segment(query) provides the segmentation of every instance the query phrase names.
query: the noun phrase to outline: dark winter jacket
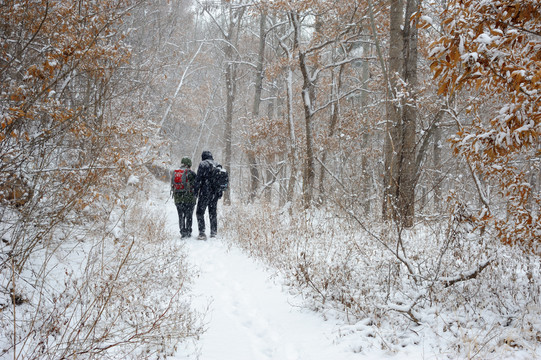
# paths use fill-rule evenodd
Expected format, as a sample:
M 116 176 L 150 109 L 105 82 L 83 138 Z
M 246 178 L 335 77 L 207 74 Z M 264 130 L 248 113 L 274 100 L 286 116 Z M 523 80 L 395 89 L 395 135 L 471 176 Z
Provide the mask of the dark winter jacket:
M 171 178 L 171 189 L 173 193 L 173 196 L 175 204 L 189 204 L 193 205 L 196 203 L 195 188 L 196 174 L 185 165 L 181 165 L 180 169 L 187 170 L 187 176 L 186 180 L 187 184 L 187 188 L 186 191 L 175 191 L 174 186 L 174 172 L 172 173 Z
M 196 178 L 195 185 L 195 194 L 202 199 L 206 200 L 222 198 L 222 191 L 218 190 L 213 187 L 212 181 L 211 174 L 213 167 L 217 165 L 214 160 L 212 154 L 208 151 L 204 151 L 202 154 L 202 160 L 199 165 Z

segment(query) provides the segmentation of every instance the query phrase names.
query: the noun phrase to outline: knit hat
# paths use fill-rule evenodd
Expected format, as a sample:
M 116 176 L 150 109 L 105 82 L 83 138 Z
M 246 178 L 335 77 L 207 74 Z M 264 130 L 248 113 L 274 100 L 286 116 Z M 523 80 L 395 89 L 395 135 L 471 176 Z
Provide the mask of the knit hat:
M 181 161 L 181 164 L 183 164 L 187 166 L 187 167 L 191 167 L 192 163 L 190 159 L 191 158 L 185 157 L 183 157 Z

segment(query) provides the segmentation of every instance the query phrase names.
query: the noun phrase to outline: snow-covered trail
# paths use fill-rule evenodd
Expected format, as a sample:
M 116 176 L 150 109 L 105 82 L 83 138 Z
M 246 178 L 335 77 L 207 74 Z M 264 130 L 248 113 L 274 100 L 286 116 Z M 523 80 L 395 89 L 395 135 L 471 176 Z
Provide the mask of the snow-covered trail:
M 171 359 L 229 360 L 334 360 L 367 359 L 367 357 L 354 353 L 345 343 L 335 344 L 333 340 L 337 337 L 337 328 L 314 313 L 291 304 L 293 300 L 270 278 L 271 274 L 260 264 L 249 258 L 234 246 L 229 250 L 219 237 L 205 241 L 199 241 L 192 237 L 185 242 L 189 260 L 200 273 L 193 286 L 193 305 L 200 309 L 209 308 L 206 319 L 207 330 L 195 346 L 194 353 L 190 355 L 180 354 L 187 350 L 180 350 L 178 355 Z M 178 227 L 176 211 L 173 205 L 168 205 L 167 224 L 172 233 L 178 234 Z M 194 236 L 196 227 L 194 220 Z
M 221 360 L 228 359 L 243 360 L 270 359 L 293 360 L 308 359 L 313 360 L 322 359 L 353 359 L 353 353 L 344 351 L 332 344 L 332 327 L 314 314 L 301 312 L 301 309 L 289 304 L 286 296 L 277 285 L 272 282 L 265 271 L 235 248 L 227 250 L 220 240 L 212 240 L 205 242 L 188 240 L 187 248 L 191 261 L 200 268 L 201 274 L 194 288 L 195 294 L 200 296 L 201 306 L 210 302 L 208 331 L 203 335 L 200 344 L 202 360 Z

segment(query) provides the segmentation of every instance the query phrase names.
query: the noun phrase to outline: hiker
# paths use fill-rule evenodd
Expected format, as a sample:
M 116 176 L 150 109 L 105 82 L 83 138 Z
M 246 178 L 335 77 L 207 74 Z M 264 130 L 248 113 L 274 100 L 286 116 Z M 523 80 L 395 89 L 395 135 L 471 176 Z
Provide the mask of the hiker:
M 193 212 L 196 202 L 196 198 L 194 189 L 196 174 L 191 169 L 192 164 L 191 159 L 187 157 L 182 157 L 180 169 L 174 171 L 171 177 L 171 189 L 179 218 L 179 225 L 181 238 L 186 238 L 191 236 L 192 228 Z
M 205 221 L 204 217 L 206 209 L 208 208 L 210 223 L 210 236 L 214 238 L 217 234 L 217 202 L 222 196 L 224 191 L 227 187 L 227 173 L 218 163 L 214 161 L 213 157 L 210 151 L 202 151 L 202 160 L 199 165 L 195 183 L 195 194 L 198 199 L 196 213 L 199 232 L 198 240 L 206 240 L 205 227 Z M 221 175 L 225 176 L 225 180 L 217 180 Z

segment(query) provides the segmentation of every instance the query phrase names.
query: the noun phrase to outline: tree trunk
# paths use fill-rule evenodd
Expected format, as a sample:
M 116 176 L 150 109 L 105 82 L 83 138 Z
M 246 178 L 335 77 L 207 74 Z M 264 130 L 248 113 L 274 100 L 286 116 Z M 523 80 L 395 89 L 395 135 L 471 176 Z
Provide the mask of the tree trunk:
M 410 22 L 411 17 L 418 9 L 417 0 L 406 0 L 405 15 L 404 11 L 404 3 L 400 0 L 392 0 L 390 15 L 390 44 L 389 57 L 390 87 L 386 106 L 388 118 L 384 152 L 385 159 L 383 216 L 386 220 L 392 218 L 398 221 L 402 226 L 409 227 L 413 226 L 415 203 L 415 189 L 417 176 L 416 155 L 416 136 L 417 108 L 415 100 L 415 93 L 417 85 L 417 27 Z M 397 88 L 402 85 L 397 82 L 401 78 L 406 87 L 400 90 L 407 93 L 399 105 L 396 94 Z
M 417 27 L 410 20 L 412 16 L 418 9 L 417 0 L 407 0 L 404 28 L 404 79 L 409 96 L 404 99 L 402 118 L 402 144 L 400 164 L 400 175 L 398 201 L 399 216 L 401 224 L 408 228 L 413 226 L 415 211 L 416 163 L 416 135 L 417 113 L 416 97 L 417 81 Z
M 440 214 L 441 210 L 442 195 L 441 186 L 442 169 L 441 166 L 441 148 L 440 144 L 442 135 L 441 127 L 439 123 L 437 123 L 434 132 L 433 162 L 435 174 L 433 181 L 434 193 L 434 210 L 436 214 Z
M 225 142 L 225 159 L 224 166 L 229 172 L 231 168 L 232 152 L 232 135 L 233 113 L 234 103 L 236 95 L 236 72 L 237 66 L 235 63 L 235 52 L 238 42 L 238 28 L 240 25 L 244 12 L 245 7 L 242 7 L 237 14 L 233 15 L 233 9 L 230 3 L 229 5 L 229 22 L 227 32 L 224 36 L 225 44 L 224 52 L 226 64 L 225 74 L 226 90 L 226 107 L 225 130 L 224 134 Z M 231 192 L 227 191 L 224 194 L 224 205 L 231 205 L 230 193 Z
M 287 191 L 287 202 L 293 202 L 294 198 L 294 189 L 296 185 L 297 173 L 297 151 L 295 131 L 293 113 L 293 98 L 292 91 L 293 93 L 292 85 L 293 77 L 292 70 L 288 64 L 287 73 L 287 107 L 288 127 L 289 135 L 288 139 L 289 143 L 289 160 L 291 171 Z
M 272 185 L 276 180 L 276 174 L 272 171 L 271 167 L 275 162 L 275 154 L 271 154 L 267 160 L 265 186 L 265 198 L 268 203 L 271 203 L 272 197 Z M 268 103 L 267 113 L 267 117 L 270 119 L 274 118 L 274 101 L 270 100 Z
M 225 54 L 227 63 L 225 72 L 226 90 L 226 107 L 225 130 L 224 136 L 225 140 L 225 160 L 224 165 L 229 172 L 231 168 L 232 150 L 232 133 L 233 111 L 233 106 L 235 97 L 236 89 L 234 78 L 234 66 L 232 62 L 232 46 L 227 45 Z M 229 190 L 224 193 L 224 205 L 230 205 L 230 199 Z
M 292 50 L 287 45 L 284 41 L 280 39 L 280 45 L 287 57 L 288 61 L 285 67 L 286 79 L 286 92 L 287 96 L 286 105 L 286 112 L 288 132 L 287 144 L 288 148 L 287 151 L 288 162 L 290 166 L 290 174 L 287 187 L 285 202 L 292 204 L 294 199 L 294 190 L 296 185 L 297 175 L 297 149 L 295 131 L 293 112 L 293 71 L 291 67 L 293 60 Z M 288 207 L 291 214 L 293 208 L 292 206 Z
M 290 15 L 291 21 L 294 28 L 294 34 L 295 50 L 298 51 L 298 59 L 301 72 L 303 78 L 302 97 L 304 110 L 305 128 L 305 145 L 306 151 L 304 159 L 303 176 L 303 192 L 304 208 L 310 207 L 313 197 L 313 192 L 315 176 L 315 165 L 313 144 L 312 121 L 313 85 L 310 76 L 308 66 L 306 59 L 306 55 L 300 47 L 300 41 L 301 33 L 299 15 L 291 11 Z
M 258 59 L 255 77 L 255 89 L 253 106 L 252 111 L 252 118 L 258 118 L 259 116 L 262 90 L 263 68 L 265 45 L 265 32 L 266 12 L 262 11 L 260 18 L 259 41 Z M 257 165 L 256 157 L 254 152 L 251 148 L 253 148 L 253 144 L 250 144 L 250 149 L 247 152 L 250 170 L 250 193 L 249 198 L 250 202 L 253 202 L 256 196 L 260 177 Z
M 363 149 L 361 158 L 362 176 L 362 188 L 363 210 L 364 214 L 368 215 L 370 211 L 370 178 L 368 170 L 368 155 L 367 153 L 369 145 L 369 137 L 368 132 L 364 132 L 362 139 Z M 363 83 L 360 96 L 361 107 L 361 111 L 365 112 L 368 104 L 367 87 L 369 76 L 369 60 L 364 60 L 362 64 L 362 83 Z M 368 56 L 369 50 L 369 45 L 365 43 L 363 45 L 363 56 Z
M 335 132 L 339 117 L 339 113 L 340 105 L 338 100 L 331 105 L 331 114 L 330 118 L 328 134 L 328 138 L 334 137 Z M 333 86 L 332 89 L 331 100 L 337 100 L 339 95 L 342 83 L 342 76 L 344 65 L 339 67 L 338 75 L 338 79 L 334 79 L 334 71 L 333 74 L 333 82 L 337 82 L 336 86 Z M 322 165 L 320 172 L 319 181 L 319 203 L 322 204 L 325 199 L 326 190 L 324 186 L 325 182 L 326 172 Z M 321 161 L 324 164 L 326 164 L 327 158 L 327 148 L 322 152 Z
M 400 134 L 401 120 L 401 112 L 396 101 L 396 89 L 398 82 L 398 77 L 402 74 L 403 64 L 402 59 L 403 39 L 401 26 L 403 23 L 403 5 L 402 0 L 391 0 L 390 19 L 389 69 L 389 84 L 387 84 L 387 92 L 386 111 L 387 115 L 386 130 L 384 146 L 384 188 L 382 210 L 383 219 L 388 220 L 396 218 L 399 168 L 398 156 L 401 148 Z

